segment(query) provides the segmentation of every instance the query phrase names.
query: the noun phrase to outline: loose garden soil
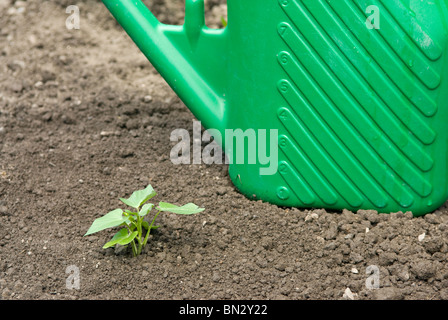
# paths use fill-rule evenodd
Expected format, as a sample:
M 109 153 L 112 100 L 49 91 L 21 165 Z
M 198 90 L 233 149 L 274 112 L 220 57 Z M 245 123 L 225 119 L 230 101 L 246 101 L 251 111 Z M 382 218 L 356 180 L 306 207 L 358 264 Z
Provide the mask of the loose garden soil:
M 379 214 L 373 211 L 342 212 L 290 209 L 247 199 L 232 186 L 225 165 L 174 165 L 170 160 L 170 134 L 174 129 L 183 128 L 192 131 L 194 117 L 119 26 L 100 1 L 40 0 L 19 1 L 0 0 L 0 289 L 1 299 L 247 299 L 448 299 L 448 204 L 425 217 L 413 218 L 411 213 Z M 135 259 L 125 247 L 101 249 L 117 230 L 110 230 L 83 237 L 93 220 L 120 206 L 119 197 L 129 196 L 132 191 L 146 187 L 150 182 L 158 193 L 156 200 L 182 204 L 193 202 L 207 210 L 195 216 L 159 215 L 159 229 L 154 232 L 144 253 Z M 180 24 L 183 20 L 183 0 L 146 1 L 162 22 Z M 207 1 L 207 21 L 210 26 L 218 27 L 225 12 L 224 0 Z M 66 7 L 75 3 L 80 9 L 80 29 L 66 29 Z M 79 271 L 79 288 L 66 285 L 73 267 Z

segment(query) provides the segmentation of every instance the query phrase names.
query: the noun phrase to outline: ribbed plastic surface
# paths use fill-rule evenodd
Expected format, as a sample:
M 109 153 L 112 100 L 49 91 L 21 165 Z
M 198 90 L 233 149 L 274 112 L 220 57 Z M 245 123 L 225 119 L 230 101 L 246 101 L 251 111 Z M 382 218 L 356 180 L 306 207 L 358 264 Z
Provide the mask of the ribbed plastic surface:
M 285 107 L 279 109 L 278 116 L 285 130 L 280 139 L 280 146 L 285 156 L 280 172 L 297 199 L 306 206 L 321 205 L 332 208 L 342 197 L 350 208 L 369 207 L 381 210 L 396 207 L 405 210 L 414 206 L 415 213 L 421 213 L 433 205 L 433 195 L 436 188 L 445 188 L 445 195 L 437 202 L 444 201 L 446 194 L 446 182 L 441 185 L 434 179 L 441 168 L 446 180 L 446 154 L 436 149 L 435 142 L 446 143 L 446 132 L 436 132 L 442 128 L 448 130 L 446 111 L 448 101 L 439 99 L 443 90 L 447 90 L 446 59 L 446 17 L 441 10 L 444 1 L 432 6 L 423 1 L 413 2 L 427 18 L 433 17 L 433 21 L 419 21 L 416 15 L 404 1 L 394 0 L 381 1 L 319 0 L 285 0 L 279 2 L 286 19 L 280 24 L 277 31 L 288 48 L 277 56 L 285 74 L 278 84 L 278 88 L 286 102 Z M 366 27 L 365 8 L 375 4 L 380 12 L 381 21 L 378 29 L 374 31 Z M 443 168 L 434 166 L 438 160 Z

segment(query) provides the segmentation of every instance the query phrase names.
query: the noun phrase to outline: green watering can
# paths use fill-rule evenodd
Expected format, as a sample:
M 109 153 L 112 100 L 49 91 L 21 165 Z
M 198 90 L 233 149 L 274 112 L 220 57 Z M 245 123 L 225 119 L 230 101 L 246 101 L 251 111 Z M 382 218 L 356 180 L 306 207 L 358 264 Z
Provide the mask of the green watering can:
M 102 0 L 107 7 L 159 72 L 206 129 L 214 129 L 214 136 L 227 154 L 236 155 L 242 147 L 225 139 L 227 131 L 255 132 L 258 144 L 255 150 L 246 143 L 244 161 L 229 164 L 230 178 L 238 189 L 248 197 L 287 207 L 340 209 L 372 209 L 383 213 L 412 211 L 416 217 L 440 208 L 448 197 L 448 1 L 441 0 L 228 0 L 228 26 L 224 29 L 209 29 L 204 22 L 204 0 L 186 0 L 186 15 L 183 27 L 161 24 L 140 0 Z M 247 162 L 256 152 L 263 154 L 252 163 Z M 265 162 L 268 155 L 272 163 Z

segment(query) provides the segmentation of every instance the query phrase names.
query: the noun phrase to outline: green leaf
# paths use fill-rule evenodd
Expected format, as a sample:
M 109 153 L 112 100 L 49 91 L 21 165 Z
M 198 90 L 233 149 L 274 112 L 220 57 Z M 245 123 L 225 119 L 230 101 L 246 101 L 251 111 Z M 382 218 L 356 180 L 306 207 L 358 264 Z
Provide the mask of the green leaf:
M 87 232 L 84 236 L 86 236 L 103 230 L 121 225 L 122 223 L 126 223 L 127 219 L 129 218 L 123 215 L 123 210 L 119 209 L 117 209 L 110 212 L 102 217 L 95 220 Z
M 122 229 L 116 233 L 111 240 L 112 241 L 107 242 L 103 247 L 105 249 L 110 247 L 116 244 L 119 240 L 124 238 L 128 236 L 128 232 L 126 229 Z
M 138 232 L 136 231 L 128 235 L 128 237 L 119 241 L 118 244 L 122 245 L 126 245 L 128 244 L 135 239 L 138 234 Z
M 137 209 L 147 201 L 156 195 L 156 193 L 150 184 L 145 189 L 136 191 L 127 199 L 121 198 L 120 199 L 122 202 L 129 206 Z
M 192 203 L 189 203 L 185 205 L 180 207 L 176 205 L 168 203 L 162 202 L 160 202 L 158 208 L 161 211 L 167 212 L 171 212 L 177 214 L 189 215 L 194 214 L 201 212 L 205 210 L 204 208 L 200 208 L 196 205 Z
M 139 213 L 139 217 L 140 215 L 141 217 L 145 216 L 151 211 L 154 206 L 155 205 L 151 203 L 149 204 L 145 204 L 142 208 Z
M 128 231 L 126 229 L 122 229 L 116 234 L 115 234 L 113 238 L 107 243 L 102 247 L 105 249 L 111 247 L 117 244 L 123 245 L 127 245 L 128 244 L 132 241 L 134 240 L 138 233 L 137 231 L 128 234 Z

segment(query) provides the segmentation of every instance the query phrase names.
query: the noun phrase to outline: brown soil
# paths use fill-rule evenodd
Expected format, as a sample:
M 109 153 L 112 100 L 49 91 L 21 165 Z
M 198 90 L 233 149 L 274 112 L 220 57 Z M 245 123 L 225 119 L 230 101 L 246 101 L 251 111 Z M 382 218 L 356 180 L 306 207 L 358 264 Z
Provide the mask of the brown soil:
M 246 199 L 233 188 L 224 165 L 172 165 L 169 156 L 171 148 L 170 133 L 177 128 L 192 130 L 192 115 L 112 18 L 100 1 L 77 1 L 81 14 L 81 30 L 69 30 L 65 27 L 66 7 L 73 3 L 69 0 L 29 1 L 0 0 L 0 293 L 2 299 L 356 299 L 448 299 L 448 205 L 424 217 L 414 218 L 408 213 L 385 214 L 363 211 L 357 213 L 288 209 Z M 88 237 L 82 237 L 94 219 L 120 206 L 119 198 L 144 187 L 150 182 L 159 193 L 156 199 L 182 204 L 193 201 L 207 210 L 195 216 L 184 217 L 167 214 L 158 217 L 160 227 L 153 235 L 145 252 L 136 259 L 124 248 L 101 249 L 116 230 L 105 231 Z M 182 0 L 151 1 L 150 6 L 165 23 L 182 23 Z M 208 1 L 208 24 L 218 27 L 225 8 L 217 6 L 224 1 Z M 68 266 L 76 266 L 80 273 L 80 287 L 69 289 L 66 285 Z M 367 269 L 372 265 L 379 267 L 379 289 L 369 289 L 365 283 L 371 279 Z

